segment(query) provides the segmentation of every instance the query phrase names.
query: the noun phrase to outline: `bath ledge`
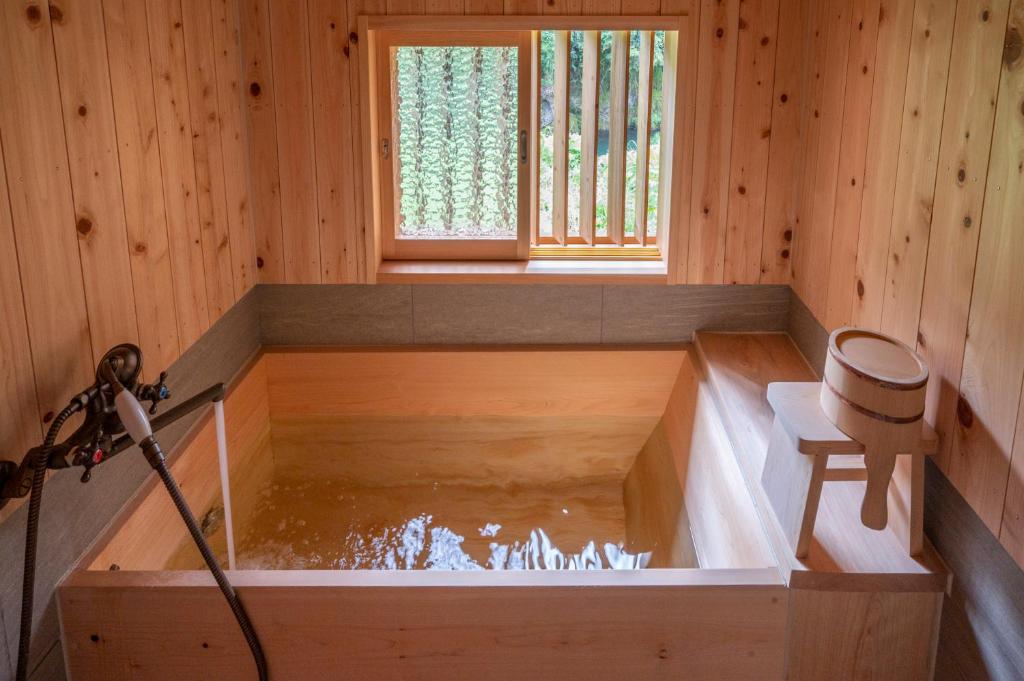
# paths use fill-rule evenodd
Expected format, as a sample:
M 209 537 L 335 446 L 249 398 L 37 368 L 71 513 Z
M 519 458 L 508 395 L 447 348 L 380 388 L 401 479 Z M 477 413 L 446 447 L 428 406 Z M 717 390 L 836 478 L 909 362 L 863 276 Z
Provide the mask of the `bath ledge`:
M 531 260 L 527 261 L 384 261 L 378 268 L 376 279 L 378 283 L 477 283 L 531 284 L 543 283 L 580 284 L 600 284 L 605 283 L 667 285 L 667 270 L 663 261 L 551 260 Z

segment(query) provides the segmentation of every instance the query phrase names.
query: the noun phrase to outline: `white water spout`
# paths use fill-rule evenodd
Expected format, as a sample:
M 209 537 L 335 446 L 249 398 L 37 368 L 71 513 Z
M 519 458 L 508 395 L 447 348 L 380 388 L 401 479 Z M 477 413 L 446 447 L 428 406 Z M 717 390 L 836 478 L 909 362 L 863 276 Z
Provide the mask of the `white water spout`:
M 230 491 L 230 483 L 225 422 L 224 417 L 223 401 L 216 401 L 214 405 L 220 474 L 224 512 L 228 558 L 228 568 L 232 570 L 236 569 L 232 509 Z

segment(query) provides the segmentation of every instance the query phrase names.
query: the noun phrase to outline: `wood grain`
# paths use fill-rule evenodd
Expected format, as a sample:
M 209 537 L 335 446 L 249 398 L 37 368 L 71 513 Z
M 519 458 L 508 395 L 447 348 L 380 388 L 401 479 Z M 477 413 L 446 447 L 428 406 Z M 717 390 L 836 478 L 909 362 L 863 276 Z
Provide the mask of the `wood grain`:
M 12 222 L 21 270 L 21 281 L 40 418 L 60 410 L 68 399 L 68 383 L 88 385 L 94 373 L 85 294 L 75 230 L 75 218 L 49 14 L 45 6 L 4 3 L 0 11 L 0 86 L 5 94 L 0 109 L 0 124 Z
M 324 283 L 355 283 L 359 281 L 358 260 L 363 247 L 357 221 L 354 187 L 350 179 L 355 171 L 353 138 L 344 125 L 337 124 L 336 119 L 350 121 L 353 113 L 350 98 L 351 88 L 350 51 L 347 45 L 345 4 L 339 0 L 312 0 L 309 4 L 309 28 L 314 127 L 317 189 L 319 214 L 319 239 L 321 263 L 321 278 Z
M 98 0 L 82 0 L 61 3 L 59 20 L 53 23 L 53 36 L 72 189 L 75 207 L 75 220 L 94 362 L 112 346 L 124 342 L 138 342 L 139 336 L 135 312 L 136 306 L 127 246 L 127 232 L 121 188 L 115 126 L 112 109 L 111 87 L 104 41 L 97 40 L 104 32 L 102 9 Z
M 710 64 L 707 68 L 699 68 L 694 125 L 698 132 L 694 152 L 687 276 L 686 282 L 692 284 L 714 284 L 723 282 L 724 272 L 733 116 L 734 110 L 740 0 L 701 0 L 698 64 Z
M 312 88 L 310 77 L 309 27 L 305 4 L 281 0 L 271 0 L 269 13 L 273 67 L 280 181 L 285 283 L 321 283 L 321 252 L 320 248 L 317 197 L 317 174 L 315 162 L 316 142 L 314 138 Z
M 116 126 L 122 193 L 138 325 L 139 340 L 147 355 L 161 366 L 169 366 L 180 354 L 179 340 L 162 180 L 162 170 L 159 144 L 156 139 L 157 119 L 152 85 L 154 77 L 150 59 L 146 4 L 127 0 L 110 0 L 103 3 L 104 21 L 112 96 L 113 113 Z
M 252 206 L 255 236 L 255 252 L 257 257 L 258 281 L 265 283 L 285 283 L 285 276 L 275 95 L 268 0 L 238 0 L 243 63 L 242 89 L 246 94 L 246 108 L 249 129 L 248 154 L 251 167 Z
M 210 326 L 202 231 L 197 200 L 197 190 L 193 150 L 181 6 L 149 0 L 147 4 L 147 12 L 151 58 L 155 75 L 154 91 L 165 203 L 167 213 L 169 249 L 173 276 L 174 298 L 179 330 L 179 342 L 182 347 L 190 347 Z
M 776 68 L 777 36 L 780 0 L 770 0 L 763 2 L 740 4 L 731 153 L 729 172 L 727 223 L 724 263 L 724 284 L 751 284 L 760 282 L 763 238 L 765 223 L 766 188 L 772 128 L 773 91 Z
M 935 150 L 940 138 L 956 8 L 951 3 L 940 1 L 919 3 L 915 8 L 915 23 L 909 62 L 895 194 L 881 326 L 881 330 L 908 344 L 916 343 L 920 306 L 933 206 L 938 155 Z
M 878 328 L 881 322 L 889 239 L 891 231 L 895 185 L 899 158 L 899 142 L 901 134 L 915 3 L 911 0 L 883 0 L 880 11 L 888 20 L 880 21 L 875 58 L 875 72 L 883 71 L 887 75 L 873 80 L 869 128 L 856 269 L 856 292 L 851 321 L 857 325 Z
M 185 54 L 188 66 L 188 93 L 192 135 L 192 144 L 205 270 L 207 295 L 211 323 L 223 315 L 235 301 L 225 182 L 225 170 L 221 146 L 221 131 L 213 33 L 213 19 L 209 0 L 181 0 Z
M 1024 62 L 1020 50 L 1004 49 L 993 137 L 1006 142 L 994 145 L 989 163 L 989 182 L 985 197 L 978 253 L 963 364 L 958 422 L 948 472 L 951 481 L 994 534 L 1002 536 L 1001 528 L 1024 373 L 1024 347 L 1017 341 L 1024 333 L 1024 278 L 1014 264 L 1023 256 L 1024 240 L 1016 217 L 1024 200 L 1024 176 L 1021 171 L 1024 122 L 1019 102 L 1024 91 Z M 1024 5 L 1018 0 L 1010 9 L 1007 45 L 1019 44 L 1024 31 Z
M 491 572 L 416 576 L 419 588 L 401 588 L 413 575 L 386 572 L 384 581 L 355 574 L 311 572 L 291 577 L 283 584 L 270 573 L 242 573 L 234 578 L 253 622 L 275 622 L 260 634 L 269 659 L 278 660 L 274 673 L 287 678 L 329 678 L 343 672 L 376 679 L 443 678 L 522 679 L 524 656 L 531 660 L 530 678 L 555 680 L 569 673 L 597 679 L 677 677 L 750 679 L 781 676 L 787 603 L 784 586 L 752 582 L 761 571 L 739 571 L 718 576 L 704 571 L 668 570 L 582 574 Z M 216 605 L 222 597 L 204 573 L 168 573 L 162 588 L 139 588 L 143 583 L 105 586 L 93 584 L 92 579 L 110 580 L 110 573 L 85 573 L 60 589 L 71 673 L 79 679 L 172 679 L 193 677 L 197 669 L 226 681 L 252 677 L 252 661 L 237 628 L 230 627 L 230 612 Z M 555 580 L 548 589 L 522 587 Z M 135 662 L 130 670 L 124 662 L 129 649 Z M 98 633 L 105 645 L 95 645 L 89 637 Z M 453 587 L 451 577 L 469 582 Z M 116 573 L 131 580 L 131 572 Z
M 1010 5 L 1008 0 L 996 3 L 966 2 L 958 3 L 942 134 L 939 150 L 933 217 L 930 228 L 927 265 L 922 288 L 920 323 L 917 336 L 917 350 L 928 362 L 931 376 L 925 414 L 940 433 L 942 448 L 936 462 L 943 471 L 948 470 L 954 427 L 984 199 L 987 183 L 995 108 L 991 105 L 997 95 L 1005 20 Z M 986 10 L 991 13 L 988 19 L 983 18 Z

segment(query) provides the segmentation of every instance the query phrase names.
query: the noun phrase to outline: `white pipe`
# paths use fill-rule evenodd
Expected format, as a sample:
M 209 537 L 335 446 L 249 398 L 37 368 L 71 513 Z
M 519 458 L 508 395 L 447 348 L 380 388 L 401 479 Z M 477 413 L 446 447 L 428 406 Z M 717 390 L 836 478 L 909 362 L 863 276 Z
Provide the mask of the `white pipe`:
M 229 468 L 227 454 L 227 444 L 223 405 L 223 401 L 216 401 L 214 404 L 218 453 L 225 523 L 228 558 L 228 566 L 230 570 L 236 569 L 235 562 L 235 548 L 233 531 L 232 510 L 230 490 Z

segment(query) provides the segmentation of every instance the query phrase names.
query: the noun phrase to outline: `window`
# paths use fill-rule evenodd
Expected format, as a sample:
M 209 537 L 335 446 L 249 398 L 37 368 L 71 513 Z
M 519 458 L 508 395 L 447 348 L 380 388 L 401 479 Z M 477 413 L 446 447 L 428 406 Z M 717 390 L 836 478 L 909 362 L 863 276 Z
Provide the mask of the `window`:
M 385 259 L 436 258 L 515 259 L 526 256 L 530 231 L 530 131 L 531 33 L 524 31 L 477 33 L 394 31 L 383 33 L 380 48 L 387 72 L 380 111 L 382 211 L 387 228 L 382 236 Z
M 363 27 L 372 35 L 375 64 L 368 65 L 374 86 L 372 110 L 379 204 L 379 258 L 386 260 L 514 260 L 562 258 L 664 260 L 669 228 L 671 174 L 680 145 L 672 131 L 679 117 L 675 89 L 681 17 L 504 18 L 436 17 L 369 17 Z

